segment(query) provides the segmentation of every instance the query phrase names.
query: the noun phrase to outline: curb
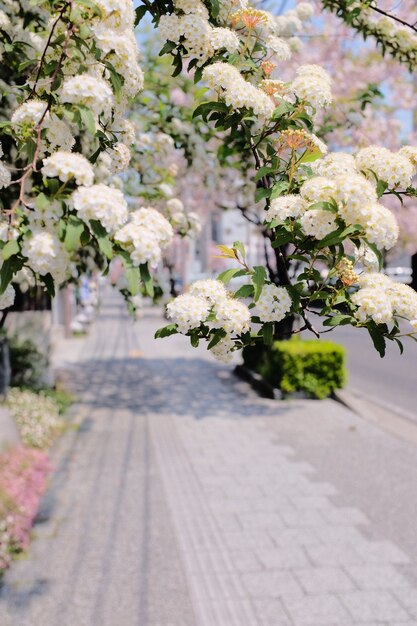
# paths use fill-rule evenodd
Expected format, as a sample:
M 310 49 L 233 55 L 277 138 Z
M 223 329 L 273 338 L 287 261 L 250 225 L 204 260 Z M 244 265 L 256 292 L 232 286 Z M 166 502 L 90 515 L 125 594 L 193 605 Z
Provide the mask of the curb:
M 354 392 L 343 389 L 344 390 L 337 390 L 333 395 L 334 400 L 338 402 L 367 421 L 371 422 L 383 429 L 390 432 L 406 442 L 417 444 L 417 421 L 414 421 L 411 416 L 399 413 L 394 407 L 383 406 L 371 397 L 365 396 L 357 392 Z

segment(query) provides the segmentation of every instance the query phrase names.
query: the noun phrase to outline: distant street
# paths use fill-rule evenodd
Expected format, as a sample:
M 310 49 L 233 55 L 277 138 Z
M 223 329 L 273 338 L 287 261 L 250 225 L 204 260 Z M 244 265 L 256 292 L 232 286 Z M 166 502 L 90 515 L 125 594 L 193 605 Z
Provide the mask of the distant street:
M 386 356 L 382 359 L 374 348 L 367 331 L 345 327 L 341 327 L 328 334 L 328 338 L 343 344 L 347 348 L 348 358 L 348 388 L 367 395 L 382 404 L 412 419 L 417 422 L 417 343 L 405 338 L 404 345 L 404 355 L 400 354 L 398 347 L 390 342 L 387 348 Z

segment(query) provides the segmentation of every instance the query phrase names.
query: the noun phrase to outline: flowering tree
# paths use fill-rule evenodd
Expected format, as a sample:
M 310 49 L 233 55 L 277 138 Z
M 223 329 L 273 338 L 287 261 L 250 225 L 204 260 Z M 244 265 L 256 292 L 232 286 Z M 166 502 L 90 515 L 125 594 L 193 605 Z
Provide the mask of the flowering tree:
M 239 165 L 256 186 L 255 202 L 265 202 L 264 226 L 275 252 L 276 271 L 273 278 L 265 266 L 249 267 L 241 242 L 221 252 L 239 265 L 221 274 L 218 281 L 201 281 L 167 307 L 173 323 L 159 332 L 159 337 L 179 331 L 189 336 L 194 346 L 203 338 L 215 356 L 227 360 L 233 351 L 258 339 L 270 344 L 279 321 L 297 314 L 303 321 L 301 327 L 320 335 L 309 318 L 318 309 L 329 329 L 342 323 L 367 328 L 380 354 L 384 353 L 386 339 L 396 340 L 417 331 L 417 295 L 406 286 L 393 283 L 379 272 L 383 250 L 393 247 L 398 235 L 398 223 L 380 199 L 386 193 L 409 196 L 415 193 L 412 183 L 417 163 L 417 148 L 405 147 L 393 153 L 386 148 L 363 148 L 354 154 L 328 153 L 326 145 L 314 134 L 316 115 L 332 101 L 331 76 L 318 65 L 301 65 L 286 82 L 273 78 L 277 62 L 288 61 L 297 42 L 293 35 L 311 15 L 311 5 L 301 2 L 296 10 L 279 17 L 249 6 L 247 0 L 143 0 L 135 13 L 130 0 L 44 0 L 31 8 L 23 2 L 4 6 L 0 20 L 4 43 L 4 66 L 13 70 L 2 77 L 8 88 L 2 104 L 2 140 L 4 156 L 0 179 L 4 190 L 0 285 L 3 308 L 13 300 L 11 282 L 25 267 L 51 291 L 77 271 L 85 254 L 104 267 L 114 255 L 122 258 L 130 291 L 135 294 L 141 281 L 148 293 L 153 293 L 149 267 L 156 264 L 174 236 L 170 221 L 153 207 L 130 210 L 113 174 L 127 169 L 133 128 L 124 118 L 127 102 L 144 85 L 132 26 L 148 12 L 165 42 L 161 52 L 171 57 L 176 77 L 184 67 L 205 87 L 208 98 L 194 110 L 194 116 L 216 131 L 223 165 Z M 246 283 L 233 294 L 224 286 L 236 276 L 245 277 Z M 411 320 L 411 330 L 400 330 L 399 319 Z M 298 273 L 290 273 L 290 264 L 300 264 Z
M 246 264 L 245 253 L 238 241 L 232 249 L 223 249 L 224 256 L 235 259 L 241 266 L 223 273 L 219 281 L 196 283 L 191 290 L 168 306 L 168 313 L 174 323 L 160 332 L 159 336 L 178 331 L 189 335 L 194 346 L 201 339 L 207 340 L 209 349 L 226 360 L 233 350 L 262 337 L 265 343 L 272 341 L 275 323 L 292 314 L 298 314 L 303 320 L 303 329 L 315 330 L 310 319 L 314 304 L 320 303 L 320 312 L 329 328 L 344 323 L 367 328 L 378 350 L 383 355 L 387 338 L 399 341 L 400 331 L 398 319 L 403 317 L 412 321 L 411 337 L 416 329 L 417 296 L 408 286 L 395 284 L 379 272 L 383 250 L 393 247 L 398 237 L 398 226 L 392 214 L 380 201 L 386 192 L 413 196 L 412 179 L 415 173 L 417 150 L 408 146 L 394 153 L 385 148 L 363 148 L 355 154 L 337 153 L 326 154 L 326 147 L 313 133 L 316 111 L 327 106 L 332 98 L 330 77 L 320 66 L 299 66 L 292 80 L 284 83 L 271 77 L 275 61 L 290 57 L 290 47 L 286 38 L 287 16 L 275 18 L 267 12 L 248 8 L 245 2 L 199 3 L 178 0 L 174 3 L 145 3 L 166 42 L 163 52 L 172 55 L 176 72 L 180 71 L 184 56 L 189 57 L 189 67 L 196 68 L 196 81 L 203 79 L 214 94 L 213 98 L 199 105 L 195 113 L 225 132 L 227 153 L 251 159 L 257 183 L 256 201 L 264 199 L 266 204 L 265 225 L 270 231 L 277 254 L 279 285 L 271 283 L 264 267 L 251 268 Z M 230 298 L 224 286 L 233 276 L 247 276 L 248 282 Z M 291 260 L 303 263 L 303 270 L 292 280 L 288 271 Z M 371 271 L 358 273 L 353 266 L 358 262 Z M 324 264 L 330 269 L 325 279 L 320 269 Z M 300 15 L 309 8 L 302 4 L 297 7 Z M 252 298 L 249 306 L 238 298 Z M 288 19 L 300 19 L 296 14 Z

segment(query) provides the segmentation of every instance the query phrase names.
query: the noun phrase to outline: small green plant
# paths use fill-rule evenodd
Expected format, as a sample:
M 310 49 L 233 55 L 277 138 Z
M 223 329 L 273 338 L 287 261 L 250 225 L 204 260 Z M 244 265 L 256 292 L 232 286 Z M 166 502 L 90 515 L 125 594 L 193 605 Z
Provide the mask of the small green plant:
M 343 347 L 330 341 L 314 340 L 301 340 L 297 337 L 287 341 L 275 341 L 271 347 L 262 346 L 262 353 L 260 353 L 261 346 L 244 350 L 244 364 L 262 375 L 265 380 L 282 391 L 284 395 L 300 391 L 311 397 L 321 399 L 328 396 L 337 389 L 343 387 L 346 380 L 345 351 Z
M 44 376 L 48 363 L 47 357 L 41 353 L 35 343 L 29 339 L 23 340 L 16 335 L 9 337 L 10 364 L 11 368 L 11 387 L 24 387 L 34 389 L 38 389 L 42 387 L 44 383 Z

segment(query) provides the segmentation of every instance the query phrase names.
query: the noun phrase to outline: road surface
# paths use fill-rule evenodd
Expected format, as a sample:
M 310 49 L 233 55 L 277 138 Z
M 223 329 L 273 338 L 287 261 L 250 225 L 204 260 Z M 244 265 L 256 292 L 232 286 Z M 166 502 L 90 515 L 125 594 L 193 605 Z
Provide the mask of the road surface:
M 382 359 L 374 348 L 371 340 L 367 331 L 348 327 L 340 327 L 326 337 L 342 344 L 346 347 L 348 356 L 348 389 L 367 395 L 381 404 L 417 422 L 417 343 L 405 337 L 404 344 L 404 352 L 402 356 L 397 346 L 389 341 L 386 356 Z

